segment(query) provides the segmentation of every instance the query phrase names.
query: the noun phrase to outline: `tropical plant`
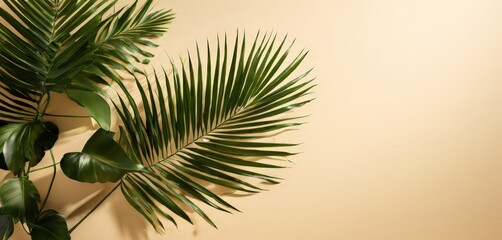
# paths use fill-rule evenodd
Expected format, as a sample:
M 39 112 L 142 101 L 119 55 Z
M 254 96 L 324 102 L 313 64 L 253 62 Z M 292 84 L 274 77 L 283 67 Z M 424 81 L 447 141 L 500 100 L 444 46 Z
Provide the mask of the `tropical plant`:
M 120 190 L 127 201 L 160 233 L 163 229 L 162 219 L 167 219 L 176 224 L 176 217 L 192 222 L 185 209 L 191 209 L 212 225 L 214 224 L 198 205 L 202 203 L 226 212 L 238 210 L 202 183 L 209 183 L 240 191 L 254 193 L 263 189 L 248 180 L 252 178 L 276 184 L 280 179 L 254 171 L 261 168 L 279 168 L 283 166 L 261 160 L 286 157 L 293 154 L 282 149 L 295 144 L 273 143 L 269 137 L 290 127 L 300 125 L 298 117 L 280 117 L 285 113 L 310 102 L 307 96 L 313 85 L 306 78 L 309 72 L 293 75 L 307 53 L 302 52 L 291 57 L 287 38 L 279 38 L 273 34 L 258 34 L 249 42 L 244 34 L 231 41 L 225 36 L 212 47 L 209 42 L 205 48 L 199 48 L 184 61 L 167 63 L 169 67 L 149 74 L 141 69 L 153 55 L 146 49 L 158 46 L 151 40 L 163 35 L 174 16 L 170 10 L 153 10 L 151 0 L 116 9 L 117 0 L 3 0 L 5 7 L 0 9 L 0 100 L 0 168 L 13 173 L 0 184 L 0 238 L 7 239 L 13 234 L 14 224 L 20 222 L 32 239 L 71 239 L 70 235 L 111 193 L 107 195 L 73 227 L 69 228 L 63 215 L 45 206 L 50 195 L 58 165 L 67 177 L 85 183 L 117 183 L 112 191 Z M 58 140 L 59 131 L 57 125 L 44 119 L 48 117 L 77 117 L 52 114 L 46 111 L 53 93 L 61 93 L 85 108 L 100 127 L 90 138 L 80 152 L 65 153 L 60 162 L 56 162 L 52 149 Z M 52 180 L 43 200 L 30 178 L 30 172 L 53 169 Z M 119 118 L 117 135 L 111 131 L 111 112 L 116 112 Z M 36 168 L 47 153 L 52 165 Z M 138 93 L 139 99 L 135 99 L 132 93 Z

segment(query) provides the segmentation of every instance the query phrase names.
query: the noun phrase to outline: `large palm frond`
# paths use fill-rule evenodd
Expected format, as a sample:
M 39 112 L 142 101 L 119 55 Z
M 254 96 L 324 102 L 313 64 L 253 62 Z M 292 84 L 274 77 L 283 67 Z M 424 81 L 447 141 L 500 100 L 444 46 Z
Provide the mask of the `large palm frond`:
M 122 69 L 142 60 L 133 57 L 138 53 L 146 58 L 152 55 L 141 49 L 142 45 L 155 46 L 147 39 L 160 36 L 165 30 L 164 25 L 172 20 L 173 16 L 169 11 L 150 12 L 151 0 L 147 0 L 144 6 L 136 10 L 137 3 L 112 12 L 117 0 L 111 1 L 101 0 L 93 1 L 71 0 L 31 0 L 25 1 L 5 0 L 6 9 L 0 8 L 0 45 L 0 100 L 1 118 L 10 121 L 21 121 L 26 118 L 33 118 L 44 97 L 52 91 L 66 92 L 70 89 L 82 89 L 95 91 L 99 89 L 98 84 L 106 84 L 105 77 L 112 77 L 118 80 L 118 74 L 112 71 L 118 66 Z M 20 101 L 9 101 L 5 99 L 16 99 Z
M 120 100 L 115 104 L 122 122 L 120 141 L 130 158 L 145 166 L 151 172 L 130 172 L 121 179 L 121 189 L 128 202 L 139 212 L 159 231 L 163 229 L 160 217 L 164 217 L 176 223 L 173 217 L 158 206 L 162 206 L 191 223 L 189 216 L 182 210 L 182 206 L 191 208 L 210 223 L 213 224 L 208 217 L 187 195 L 222 211 L 237 210 L 199 181 L 210 183 L 232 189 L 253 193 L 262 190 L 259 186 L 243 178 L 253 178 L 276 184 L 277 178 L 256 172 L 257 168 L 280 168 L 281 166 L 256 160 L 265 160 L 274 157 L 282 158 L 294 154 L 277 148 L 287 147 L 295 144 L 273 143 L 269 137 L 277 132 L 300 124 L 297 117 L 279 118 L 283 114 L 312 101 L 306 97 L 312 88 L 311 80 L 305 80 L 310 70 L 296 77 L 291 76 L 308 53 L 302 52 L 290 59 L 290 48 L 286 44 L 286 38 L 280 40 L 274 35 L 263 35 L 257 34 L 249 51 L 246 47 L 247 40 L 237 37 L 233 48 L 229 49 L 226 36 L 222 44 L 218 39 L 216 52 L 207 45 L 207 61 L 203 61 L 198 47 L 195 61 L 191 56 L 179 68 L 172 63 L 172 75 L 164 71 L 147 80 L 146 86 L 142 86 L 141 81 L 136 79 L 143 106 L 137 104 L 126 86 L 119 82 L 122 92 Z

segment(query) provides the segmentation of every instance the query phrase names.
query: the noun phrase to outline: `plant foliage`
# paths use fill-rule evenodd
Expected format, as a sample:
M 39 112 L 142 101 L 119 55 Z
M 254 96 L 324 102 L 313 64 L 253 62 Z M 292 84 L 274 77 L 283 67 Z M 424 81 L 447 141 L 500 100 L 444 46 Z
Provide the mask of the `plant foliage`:
M 271 136 L 301 124 L 301 117 L 284 115 L 312 100 L 308 96 L 313 86 L 308 76 L 310 71 L 297 73 L 299 66 L 306 56 L 306 52 L 291 54 L 292 42 L 273 34 L 258 34 L 249 40 L 245 34 L 240 34 L 232 41 L 225 36 L 214 44 L 208 42 L 204 48 L 197 47 L 195 52 L 189 53 L 186 61 L 172 61 L 167 63 L 168 69 L 154 70 L 152 74 L 146 74 L 141 65 L 148 64 L 153 55 L 147 48 L 157 47 L 152 39 L 162 36 L 174 17 L 170 10 L 152 10 L 152 0 L 147 0 L 116 9 L 117 0 L 5 0 L 0 12 L 0 113 L 0 168 L 11 172 L 13 177 L 0 183 L 0 238 L 7 239 L 13 234 L 14 224 L 21 222 L 32 239 L 71 239 L 70 234 L 114 191 L 119 188 L 127 201 L 160 233 L 164 230 L 163 219 L 175 223 L 178 218 L 193 222 L 186 210 L 194 211 L 209 223 L 215 225 L 199 205 L 204 204 L 224 212 L 239 211 L 215 193 L 212 185 L 249 193 L 261 192 L 260 181 L 277 184 L 281 179 L 261 173 L 260 169 L 284 167 L 286 157 L 296 154 L 286 149 L 296 144 L 272 142 Z M 117 186 L 73 227 L 69 228 L 63 215 L 45 206 L 53 185 L 57 165 L 51 149 L 57 142 L 59 131 L 55 124 L 44 120 L 46 116 L 63 117 L 46 112 L 51 100 L 51 94 L 57 92 L 63 94 L 86 109 L 100 126 L 80 152 L 65 153 L 59 165 L 64 174 L 73 180 L 89 183 L 115 182 Z M 45 199 L 41 199 L 37 189 L 30 179 L 30 174 L 45 156 L 49 151 L 52 161 L 53 176 Z M 111 112 L 115 112 L 119 115 L 118 133 L 112 133 Z M 133 87 L 126 83 L 124 76 L 133 76 Z

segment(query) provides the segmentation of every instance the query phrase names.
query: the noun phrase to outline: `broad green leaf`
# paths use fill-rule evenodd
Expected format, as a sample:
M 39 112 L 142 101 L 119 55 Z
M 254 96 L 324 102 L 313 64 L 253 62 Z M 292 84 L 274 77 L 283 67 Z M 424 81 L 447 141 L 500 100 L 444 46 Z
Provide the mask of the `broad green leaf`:
M 108 182 L 115 182 L 121 179 L 127 172 L 140 171 L 147 171 L 144 167 L 130 159 L 118 143 L 113 140 L 114 133 L 99 128 L 87 142 L 81 152 L 66 153 L 61 160 L 61 167 L 66 176 L 72 179 L 79 181 L 92 183 L 99 182 L 103 183 Z
M 54 123 L 50 122 L 43 122 L 44 129 L 42 131 L 39 136 L 38 136 L 35 144 L 38 146 L 42 147 L 44 150 L 48 150 L 52 148 L 55 144 L 59 136 L 59 130 L 58 128 Z
M 31 228 L 31 234 L 32 240 L 69 240 L 71 239 L 66 220 L 64 216 L 53 210 L 46 210 L 40 214 L 35 223 L 29 224 Z
M 20 131 L 20 129 L 27 123 L 12 123 L 3 125 L 0 128 L 0 147 L 3 145 L 8 138 L 14 133 Z M 0 148 L 0 153 L 1 151 L 2 153 L 2 149 Z
M 5 181 L 0 187 L 0 203 L 4 209 L 4 213 L 9 215 L 20 219 L 24 223 L 34 222 L 37 216 L 38 210 L 38 206 L 40 202 L 40 197 L 38 192 L 36 188 L 31 181 L 25 178 L 13 178 Z
M 10 238 L 14 231 L 14 220 L 12 216 L 7 215 L 3 215 L 3 209 L 0 209 L 0 239 L 2 240 L 6 240 Z
M 9 170 L 5 161 L 5 158 L 3 154 L 3 146 L 6 140 L 15 132 L 22 128 L 24 124 L 19 124 L 13 123 L 9 124 L 5 122 L 1 121 L 0 122 L 0 169 Z
M 23 170 L 26 161 L 30 161 L 30 164 L 34 166 L 43 158 L 44 152 L 35 146 L 35 142 L 38 136 L 42 133 L 43 127 L 41 124 L 29 123 L 24 125 L 15 132 L 10 135 L 3 145 L 2 151 L 4 155 L 5 161 L 8 167 L 15 175 L 19 175 Z
M 104 99 L 98 94 L 94 92 L 82 90 L 67 90 L 66 93 L 68 96 L 80 105 L 87 109 L 102 128 L 106 130 L 110 130 L 111 121 L 111 117 L 110 108 L 106 100 Z
M 35 166 L 41 161 L 45 154 L 45 150 L 52 148 L 58 137 L 59 131 L 56 125 L 50 122 L 31 122 L 33 123 L 19 124 L 10 124 L 1 128 L 6 130 L 4 131 L 0 140 L 0 146 L 2 146 L 0 153 L 2 153 L 6 165 L 14 174 L 19 175 L 22 171 L 25 165 L 25 162 L 29 161 L 31 166 Z M 5 136 L 8 136 L 3 143 L 1 141 Z

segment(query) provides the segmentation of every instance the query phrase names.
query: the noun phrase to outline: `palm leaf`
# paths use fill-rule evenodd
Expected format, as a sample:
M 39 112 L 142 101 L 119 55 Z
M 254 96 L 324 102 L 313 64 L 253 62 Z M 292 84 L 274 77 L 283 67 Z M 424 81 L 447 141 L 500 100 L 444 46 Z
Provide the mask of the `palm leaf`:
M 22 122 L 36 117 L 42 102 L 51 91 L 64 92 L 69 89 L 85 90 L 99 92 L 100 84 L 107 84 L 107 78 L 119 79 L 119 75 L 114 69 L 125 69 L 132 71 L 136 62 L 148 62 L 133 56 L 138 54 L 148 59 L 152 54 L 142 49 L 143 46 L 156 46 L 149 39 L 161 36 L 166 30 L 164 26 L 174 18 L 170 11 L 151 11 L 152 0 L 148 0 L 138 8 L 137 2 L 111 13 L 117 1 L 98 0 L 94 1 L 54 0 L 30 0 L 26 1 L 4 0 L 7 9 L 0 9 L 0 21 L 5 22 L 0 27 L 0 119 L 11 122 Z M 87 108 L 92 108 L 92 105 L 83 105 Z
M 268 137 L 293 126 L 300 125 L 299 117 L 279 118 L 283 114 L 312 101 L 306 97 L 313 85 L 305 80 L 310 70 L 294 78 L 293 74 L 308 53 L 302 52 L 290 59 L 291 45 L 286 47 L 287 38 L 280 41 L 274 36 L 257 34 L 249 51 L 246 47 L 247 41 L 238 37 L 230 50 L 226 36 L 222 44 L 218 39 L 216 52 L 207 45 L 207 62 L 203 63 L 199 47 L 194 61 L 190 54 L 187 62 L 178 67 L 172 61 L 172 74 L 157 73 L 143 85 L 139 79 L 135 80 L 142 104 L 138 104 L 124 84 L 118 81 L 121 91 L 120 98 L 114 104 L 122 121 L 120 142 L 132 159 L 150 169 L 152 173 L 128 173 L 121 181 L 122 192 L 131 205 L 138 211 L 160 232 L 163 228 L 160 217 L 176 222 L 173 218 L 156 204 L 163 205 L 173 213 L 190 222 L 190 218 L 180 209 L 182 205 L 191 208 L 210 223 L 214 225 L 205 213 L 184 195 L 189 196 L 222 211 L 237 210 L 199 181 L 215 184 L 231 189 L 254 193 L 263 189 L 243 178 L 254 178 L 271 183 L 277 183 L 279 179 L 252 170 L 262 168 L 279 168 L 283 166 L 250 159 L 255 158 L 265 160 L 274 157 L 282 158 L 295 154 L 281 149 L 295 144 L 272 143 Z

